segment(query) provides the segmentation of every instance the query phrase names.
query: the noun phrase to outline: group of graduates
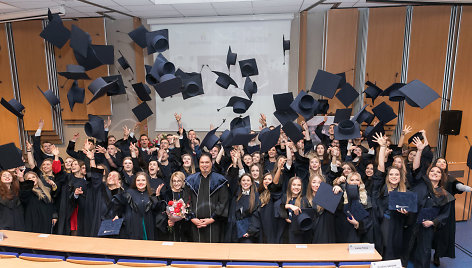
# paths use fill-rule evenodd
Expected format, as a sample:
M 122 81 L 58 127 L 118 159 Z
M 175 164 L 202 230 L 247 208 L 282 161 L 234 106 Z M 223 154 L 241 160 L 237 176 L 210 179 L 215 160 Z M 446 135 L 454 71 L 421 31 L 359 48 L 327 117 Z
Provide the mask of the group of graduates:
M 39 140 L 44 123 L 40 121 L 38 130 L 27 145 L 27 166 L 0 171 L 0 229 L 96 237 L 104 220 L 124 219 L 118 238 L 204 242 L 272 243 L 373 243 L 385 260 L 401 259 L 404 265 L 411 260 L 416 267 L 429 267 L 432 249 L 435 249 L 434 262 L 438 265 L 440 257 L 454 257 L 455 218 L 454 213 L 454 195 L 472 190 L 449 175 L 447 161 L 443 158 L 434 159 L 424 131 L 412 138 L 413 147 L 409 148 L 403 145 L 404 138 L 411 132 L 411 127 L 405 127 L 397 145 L 392 145 L 388 137 L 379 132 L 372 136 L 370 147 L 363 137 L 350 140 L 335 140 L 334 125 L 319 124 L 313 134 L 321 141 L 317 144 L 313 143 L 307 123 L 301 122 L 302 139 L 294 141 L 281 130 L 275 146 L 263 149 L 256 136 L 245 145 L 224 146 L 217 140 L 200 142 L 194 130 L 184 131 L 180 115 L 175 115 L 179 130 L 177 135 L 169 134 L 152 145 L 148 135 L 135 136 L 137 125 L 132 129 L 124 126 L 121 140 L 110 134 L 105 142 L 86 139 L 81 150 L 75 150 L 79 135 L 74 135 L 67 148 L 68 158 L 62 159 L 58 148 L 49 142 Z M 417 199 L 417 214 L 403 207 L 393 210 L 389 209 L 389 197 L 392 192 L 413 192 Z M 327 185 L 334 195 L 342 195 L 331 211 L 315 202 L 318 190 Z M 183 199 L 188 212 L 180 222 L 170 219 L 166 211 L 169 202 Z M 280 128 L 267 127 L 263 114 L 260 119 L 262 132 L 266 131 L 278 132 Z M 303 228 L 300 221 L 309 217 L 309 228 Z M 109 118 L 105 123 L 105 132 L 112 123 Z

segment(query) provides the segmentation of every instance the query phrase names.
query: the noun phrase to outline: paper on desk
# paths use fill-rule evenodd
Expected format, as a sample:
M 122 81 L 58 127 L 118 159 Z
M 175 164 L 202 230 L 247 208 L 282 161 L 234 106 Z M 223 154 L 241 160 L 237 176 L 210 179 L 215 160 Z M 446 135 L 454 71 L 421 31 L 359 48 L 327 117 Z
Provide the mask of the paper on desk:
M 167 246 L 173 246 L 174 244 L 174 242 L 163 242 L 162 245 Z
M 307 248 L 307 245 L 305 244 L 298 244 L 297 243 L 296 248 Z
M 45 238 L 51 236 L 48 234 L 39 234 L 38 237 Z

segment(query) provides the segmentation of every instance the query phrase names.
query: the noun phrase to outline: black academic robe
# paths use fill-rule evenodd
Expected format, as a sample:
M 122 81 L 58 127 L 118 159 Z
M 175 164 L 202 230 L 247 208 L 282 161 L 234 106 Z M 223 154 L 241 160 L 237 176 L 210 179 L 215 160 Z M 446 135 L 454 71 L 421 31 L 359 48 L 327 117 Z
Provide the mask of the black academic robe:
M 158 199 L 164 201 L 159 205 L 162 207 L 161 212 L 158 212 L 156 216 L 156 226 L 162 237 L 160 240 L 164 240 L 180 242 L 186 242 L 190 241 L 191 235 L 190 224 L 188 218 L 183 219 L 173 223 L 175 224 L 171 227 L 168 226 L 168 217 L 166 211 L 167 204 L 170 200 L 177 201 L 181 199 L 185 202 L 183 190 L 179 192 L 174 192 L 169 188 L 164 196 L 159 196 Z
M 285 227 L 285 232 L 286 236 L 282 239 L 284 243 L 298 244 L 307 243 L 311 243 L 311 237 L 310 235 L 311 231 L 303 231 L 295 229 L 294 224 L 286 222 Z M 279 209 L 281 217 L 285 219 L 294 220 L 294 212 L 290 209 L 286 209 L 285 206 L 287 203 L 287 196 L 283 195 L 280 205 Z M 302 197 L 300 207 L 303 212 L 303 209 L 308 207 L 309 204 L 305 197 Z M 296 200 L 293 198 L 288 201 L 288 205 L 289 204 L 295 205 Z
M 122 229 L 122 237 L 130 239 L 149 240 L 155 239 L 154 238 L 155 219 L 153 211 L 158 207 L 158 199 L 154 196 L 149 196 L 147 191 L 141 192 L 136 189 L 132 189 L 130 188 L 124 192 L 113 197 L 114 209 L 116 215 L 124 219 Z
M 316 210 L 313 220 L 312 234 L 311 235 L 312 239 L 311 243 L 315 244 L 336 243 L 335 226 L 335 218 L 334 214 L 322 208 L 319 211 L 314 201 L 311 202 Z M 313 207 L 309 203 L 307 207 Z
M 194 242 L 221 242 L 224 237 L 224 225 L 227 220 L 228 212 L 228 204 L 229 196 L 226 178 L 222 175 L 217 173 L 210 173 L 206 178 L 200 172 L 187 176 L 184 191 L 185 203 L 190 205 L 189 219 L 196 218 L 200 219 L 207 218 L 212 218 L 216 221 L 205 228 L 198 228 L 193 224 L 191 224 L 192 238 Z
M 24 231 L 25 229 L 24 214 L 24 210 L 18 195 L 10 199 L 0 197 L 0 230 L 7 230 Z
M 74 199 L 74 193 L 75 189 L 74 186 L 78 180 L 84 180 L 76 177 L 72 174 L 63 172 L 59 172 L 61 173 L 56 174 L 57 196 L 56 200 L 58 215 L 58 220 L 56 228 L 57 234 L 64 235 L 70 235 L 71 232 L 70 219 L 73 213 L 77 206 L 77 202 Z M 83 188 L 84 192 L 86 190 Z
M 229 207 L 228 222 L 226 230 L 226 242 L 254 243 L 258 241 L 259 231 L 259 218 L 260 218 L 258 209 L 260 206 L 259 194 L 255 192 L 254 208 L 251 211 L 249 202 L 250 200 L 250 195 L 242 195 L 238 201 L 238 196 L 233 196 Z M 245 233 L 249 234 L 247 238 L 239 236 Z M 254 186 L 251 190 L 255 190 Z
M 270 198 L 269 202 L 265 205 L 259 208 L 259 230 L 260 228 L 259 241 L 261 243 L 268 243 L 272 244 L 281 243 L 281 239 L 283 232 L 283 228 L 285 225 L 285 220 L 280 216 L 279 211 L 279 205 L 277 206 L 275 205 L 281 203 L 277 201 L 279 201 L 283 195 L 282 192 L 282 187 L 281 183 L 277 184 L 272 183 L 268 185 L 268 189 L 270 193 Z
M 38 196 L 33 192 L 34 185 L 32 181 L 27 181 L 23 182 L 20 182 L 20 199 L 24 207 L 25 211 L 25 231 L 29 232 L 44 233 L 48 234 L 52 233 L 52 219 L 57 219 L 58 217 L 54 204 L 46 198 L 40 200 Z

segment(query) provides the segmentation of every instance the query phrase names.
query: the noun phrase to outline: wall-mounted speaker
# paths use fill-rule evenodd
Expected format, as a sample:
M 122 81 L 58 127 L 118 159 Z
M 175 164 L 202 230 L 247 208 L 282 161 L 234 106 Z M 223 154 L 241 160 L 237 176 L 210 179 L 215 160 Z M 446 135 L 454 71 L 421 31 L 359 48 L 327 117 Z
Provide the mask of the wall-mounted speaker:
M 442 111 L 441 114 L 441 118 L 439 130 L 439 133 L 443 135 L 459 135 L 460 133 L 461 124 L 462 116 L 462 111 L 460 110 L 449 110 L 447 111 Z

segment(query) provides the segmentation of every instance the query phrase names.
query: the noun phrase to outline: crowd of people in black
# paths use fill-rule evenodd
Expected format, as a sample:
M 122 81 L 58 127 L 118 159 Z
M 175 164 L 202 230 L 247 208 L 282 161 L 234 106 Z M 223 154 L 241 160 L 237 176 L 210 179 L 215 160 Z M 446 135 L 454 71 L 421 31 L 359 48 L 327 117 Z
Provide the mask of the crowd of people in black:
M 381 133 L 375 133 L 368 144 L 364 136 L 350 140 L 335 140 L 334 125 L 325 126 L 326 119 L 313 131 L 320 141 L 317 145 L 312 142 L 307 124 L 301 121 L 302 139 L 294 141 L 281 130 L 275 146 L 263 150 L 256 136 L 245 145 L 222 146 L 223 137 L 202 145 L 194 130 L 184 131 L 181 115 L 175 114 L 178 127 L 177 135 L 169 134 L 153 143 L 146 134 L 135 136 L 137 125 L 131 129 L 124 125 L 122 139 L 108 134 L 106 141 L 85 140 L 80 150 L 76 151 L 79 134 L 74 135 L 67 147 L 68 158 L 62 159 L 58 148 L 49 142 L 40 140 L 43 121 L 27 147 L 26 166 L 0 171 L 0 229 L 96 237 L 103 220 L 124 219 L 118 238 L 202 242 L 276 243 L 373 243 L 385 260 L 401 259 L 404 265 L 410 260 L 418 267 L 429 267 L 433 248 L 435 264 L 442 257 L 454 257 L 455 218 L 454 213 L 454 195 L 472 190 L 448 174 L 448 164 L 445 158 L 434 159 L 425 131 L 421 131 L 423 138 L 414 136 L 411 147 L 404 146 L 404 138 L 413 130 L 408 126 L 403 129 L 398 145 L 393 145 L 388 137 Z M 401 206 L 396 209 L 389 208 L 389 196 L 395 192 L 412 192 L 417 199 L 417 213 Z M 315 202 L 321 185 L 328 185 L 333 194 L 342 196 L 332 212 Z M 179 221 L 170 220 L 166 211 L 169 201 L 181 200 L 185 202 L 188 212 L 185 218 Z M 261 133 L 267 131 L 278 132 L 279 128 L 267 127 L 265 117 L 261 115 Z M 310 218 L 309 229 L 301 225 L 302 216 Z M 112 121 L 108 119 L 104 122 L 106 132 Z

